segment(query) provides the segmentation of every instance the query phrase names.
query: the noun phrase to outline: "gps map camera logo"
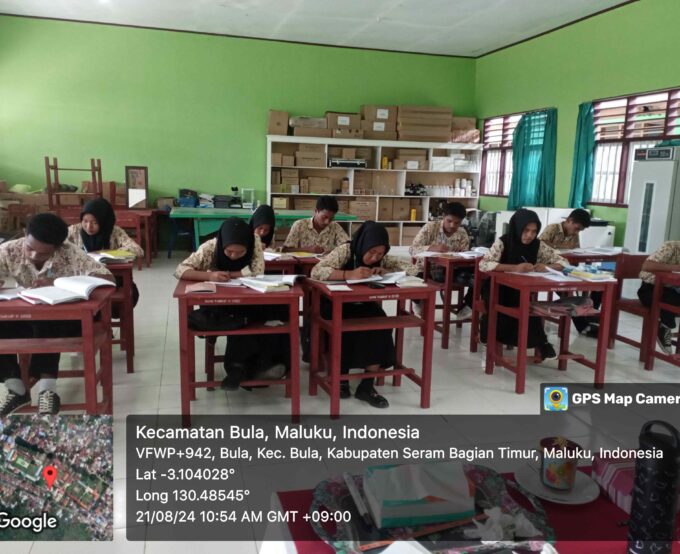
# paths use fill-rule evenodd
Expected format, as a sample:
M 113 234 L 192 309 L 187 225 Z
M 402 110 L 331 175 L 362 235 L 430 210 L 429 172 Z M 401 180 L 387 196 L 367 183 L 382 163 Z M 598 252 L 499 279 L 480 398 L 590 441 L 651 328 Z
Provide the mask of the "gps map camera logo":
M 567 411 L 569 406 L 569 393 L 567 387 L 559 387 L 553 386 L 551 387 L 545 387 L 544 392 L 544 410 L 553 412 L 562 411 Z

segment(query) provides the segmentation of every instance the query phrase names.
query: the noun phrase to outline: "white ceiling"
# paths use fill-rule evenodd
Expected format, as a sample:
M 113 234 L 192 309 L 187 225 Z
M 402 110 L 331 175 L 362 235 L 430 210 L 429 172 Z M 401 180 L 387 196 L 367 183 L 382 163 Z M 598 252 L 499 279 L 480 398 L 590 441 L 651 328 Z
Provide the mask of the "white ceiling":
M 621 0 L 0 0 L 0 13 L 119 24 L 341 46 L 476 57 L 625 2 Z

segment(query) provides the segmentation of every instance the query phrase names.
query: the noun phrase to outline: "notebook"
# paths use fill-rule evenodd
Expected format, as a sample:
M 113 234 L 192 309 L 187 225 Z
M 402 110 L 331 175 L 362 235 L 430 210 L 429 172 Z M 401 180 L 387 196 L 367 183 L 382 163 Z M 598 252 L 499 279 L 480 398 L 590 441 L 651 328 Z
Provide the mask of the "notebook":
M 15 299 L 20 298 L 21 291 L 25 290 L 24 287 L 16 287 L 12 288 L 8 288 L 0 289 L 0 300 L 11 300 Z
M 299 275 L 261 275 L 256 277 L 241 277 L 239 280 L 241 284 L 247 287 L 260 292 L 274 292 L 287 291 L 290 287 L 294 285 L 296 280 L 303 276 Z
M 105 250 L 97 252 L 89 252 L 88 255 L 100 263 L 113 263 L 118 262 L 131 261 L 135 259 L 135 255 L 129 251 L 121 249 L 117 249 L 115 250 Z
M 90 276 L 74 276 L 70 277 L 63 277 L 55 279 L 53 286 L 25 289 L 19 293 L 21 298 L 31 303 L 36 304 L 43 303 L 51 305 L 82 300 L 87 300 L 94 289 L 103 286 L 110 286 L 115 287 L 115 283 L 98 277 Z
M 214 282 L 204 282 L 197 282 L 186 285 L 185 292 L 188 293 L 196 293 L 200 292 L 205 293 L 215 293 L 217 289 L 217 284 Z

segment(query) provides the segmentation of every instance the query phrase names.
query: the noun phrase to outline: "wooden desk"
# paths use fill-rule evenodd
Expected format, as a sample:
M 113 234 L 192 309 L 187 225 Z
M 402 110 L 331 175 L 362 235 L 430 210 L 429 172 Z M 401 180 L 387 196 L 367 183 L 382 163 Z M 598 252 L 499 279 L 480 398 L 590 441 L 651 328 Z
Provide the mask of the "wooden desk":
M 291 356 L 289 377 L 278 380 L 254 380 L 242 381 L 242 385 L 251 386 L 281 384 L 286 385 L 286 396 L 291 398 L 291 409 L 293 421 L 298 421 L 300 413 L 299 333 L 298 312 L 302 289 L 296 286 L 285 292 L 262 293 L 245 287 L 218 287 L 216 293 L 186 293 L 185 288 L 191 281 L 179 280 L 173 295 L 178 301 L 179 317 L 180 364 L 181 382 L 180 386 L 182 419 L 185 425 L 190 425 L 190 402 L 195 399 L 195 389 L 200 388 L 210 388 L 219 387 L 222 382 L 213 380 L 197 381 L 195 367 L 195 337 L 240 335 L 247 334 L 289 334 Z M 241 329 L 230 331 L 197 331 L 188 327 L 188 315 L 194 308 L 204 305 L 210 306 L 249 305 L 287 305 L 289 312 L 288 321 L 283 326 L 269 327 L 262 324 L 249 325 Z
M 562 252 L 558 251 L 560 255 L 568 261 L 571 265 L 599 263 L 604 262 L 617 262 L 622 254 L 622 253 L 601 254 L 595 253 L 582 253 Z
M 454 285 L 455 269 L 464 267 L 474 270 L 475 264 L 475 259 L 466 258 L 459 256 L 433 256 L 424 258 L 424 276 L 427 281 L 432 264 L 443 266 L 445 270 L 444 282 L 442 283 L 444 296 L 442 310 L 442 322 L 435 321 L 434 329 L 442 333 L 441 342 L 441 348 L 448 349 L 449 345 L 449 336 L 451 320 L 451 302 L 452 290 Z
M 150 268 L 152 255 L 155 247 L 151 239 L 153 227 L 155 230 L 155 219 L 157 210 L 151 209 L 116 209 L 117 224 L 123 228 L 134 228 L 136 232 L 139 236 L 136 237 L 137 242 L 144 248 L 144 254 L 146 266 Z M 141 259 L 137 269 L 142 270 Z
M 489 302 L 486 365 L 486 374 L 492 374 L 496 365 L 501 365 L 516 374 L 516 393 L 523 394 L 525 389 L 527 354 L 528 328 L 530 313 L 530 295 L 542 292 L 586 292 L 601 291 L 603 295 L 595 362 L 580 354 L 573 354 L 568 351 L 570 326 L 570 318 L 560 318 L 560 343 L 558 368 L 565 371 L 567 360 L 572 359 L 594 370 L 594 385 L 599 388 L 604 385 L 606 357 L 616 281 L 566 281 L 560 282 L 541 277 L 529 277 L 517 274 L 498 272 L 490 272 L 491 282 L 491 292 Z M 502 356 L 502 350 L 497 348 L 496 333 L 497 312 L 503 313 L 518 320 L 518 334 L 517 357 L 515 365 L 508 359 Z M 520 296 L 519 306 L 515 307 L 502 306 L 497 303 L 500 285 L 517 290 Z
M 201 237 L 218 231 L 223 221 L 229 218 L 236 217 L 242 219 L 249 220 L 252 216 L 253 212 L 249 209 L 192 208 L 181 208 L 175 207 L 170 212 L 169 217 L 175 219 L 192 219 L 194 227 L 194 234 L 197 244 Z M 282 210 L 275 212 L 276 220 L 277 224 L 290 223 L 302 219 L 311 218 L 314 212 L 310 210 Z M 359 219 L 355 216 L 339 212 L 334 216 L 334 221 L 354 221 Z
M 421 408 L 429 408 L 430 400 L 435 294 L 440 288 L 430 284 L 424 287 L 400 288 L 391 286 L 383 290 L 373 289 L 365 285 L 351 285 L 352 291 L 331 292 L 322 281 L 308 280 L 306 284 L 311 292 L 311 354 L 309 392 L 312 396 L 316 395 L 319 386 L 330 395 L 330 414 L 333 419 L 339 417 L 340 399 L 340 381 L 373 377 L 379 379 L 389 376 L 393 377 L 393 386 L 399 386 L 403 374 L 421 387 Z M 395 369 L 340 375 L 340 368 L 342 332 L 379 330 L 396 329 L 396 360 Z M 343 304 L 357 302 L 374 302 L 381 303 L 388 300 L 397 300 L 397 315 L 391 317 L 342 319 Z M 414 369 L 402 366 L 404 329 L 409 327 L 420 327 L 424 329 L 422 365 L 421 374 L 417 375 Z M 320 349 L 320 333 L 323 329 L 329 336 L 329 353 L 330 367 L 327 376 L 319 376 L 321 354 Z M 408 313 L 405 308 L 406 300 L 424 300 L 422 319 Z M 321 317 L 320 306 L 322 296 L 332 303 L 332 320 L 326 320 Z
M 53 306 L 42 304 L 33 305 L 20 299 L 0 302 L 0 322 L 5 323 L 13 321 L 50 321 L 69 320 L 80 321 L 82 332 L 81 337 L 0 339 L 0 354 L 22 354 L 79 352 L 83 354 L 84 370 L 60 370 L 58 374 L 59 378 L 84 377 L 85 383 L 85 403 L 65 404 L 61 406 L 61 411 L 84 410 L 89 415 L 112 414 L 112 361 L 111 338 L 111 300 L 114 293 L 114 287 L 102 287 L 94 290 L 87 301 L 60 304 Z M 97 383 L 102 385 L 103 397 L 101 404 L 97 400 Z M 100 355 L 100 368 L 97 372 L 96 356 L 98 351 Z M 28 383 L 28 374 L 21 376 Z M 101 314 L 99 320 L 95 321 L 96 314 Z
M 284 258 L 280 258 L 273 260 L 265 260 L 265 274 L 296 274 L 298 266 L 298 259 L 291 257 Z
M 660 313 L 662 309 L 673 313 L 677 316 L 680 315 L 680 306 L 675 306 L 662 301 L 663 291 L 664 287 L 680 287 L 680 273 L 672 272 L 654 272 L 655 276 L 655 281 L 653 299 L 651 310 L 651 318 L 652 325 L 648 326 L 648 335 L 646 341 L 645 369 L 649 370 L 653 370 L 654 366 L 654 362 L 656 358 L 666 361 L 666 362 L 680 367 L 680 355 L 676 348 L 676 353 L 669 355 L 656 349 L 656 336 L 660 319 Z
M 118 323 L 112 323 L 112 327 L 116 327 L 120 329 L 120 339 L 116 339 L 112 340 L 112 344 L 120 344 L 121 348 L 126 354 L 126 359 L 127 373 L 134 373 L 134 355 L 135 351 L 134 332 L 134 314 L 132 278 L 133 262 L 126 263 L 106 264 L 107 269 L 116 277 L 120 277 L 122 282 L 121 286 L 117 288 L 112 298 L 112 304 L 120 306 L 119 312 L 120 318 Z

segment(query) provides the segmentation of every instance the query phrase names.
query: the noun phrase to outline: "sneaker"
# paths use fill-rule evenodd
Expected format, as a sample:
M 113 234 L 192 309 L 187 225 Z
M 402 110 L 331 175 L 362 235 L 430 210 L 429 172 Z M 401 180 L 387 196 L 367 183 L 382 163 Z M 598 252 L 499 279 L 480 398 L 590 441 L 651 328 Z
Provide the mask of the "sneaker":
M 421 301 L 413 301 L 412 300 L 411 305 L 414 315 L 420 318 L 422 318 L 422 314 L 423 310 Z
M 659 323 L 657 338 L 657 342 L 659 346 L 664 353 L 668 355 L 672 355 L 672 330 L 664 325 Z
M 460 321 L 470 319 L 472 315 L 472 310 L 469 306 L 464 306 L 456 315 L 456 320 Z
M 558 355 L 555 350 L 551 343 L 545 343 L 539 347 L 540 353 L 542 360 L 554 360 L 558 358 Z
M 233 391 L 238 390 L 244 371 L 244 366 L 240 364 L 232 364 L 227 373 L 227 376 L 223 380 L 221 384 L 221 389 L 226 390 Z
M 389 404 L 387 400 L 377 392 L 375 388 L 371 386 L 371 387 L 358 387 L 355 393 L 355 397 L 358 399 L 366 402 L 373 407 L 379 408 L 381 409 L 388 408 Z
M 351 397 L 351 391 L 349 383 L 350 382 L 344 381 L 340 383 L 340 398 L 342 399 L 346 399 Z
M 60 406 L 60 398 L 56 392 L 49 390 L 45 390 L 38 395 L 38 415 L 55 415 L 59 412 Z
M 7 394 L 0 404 L 0 417 L 8 415 L 22 407 L 31 403 L 31 397 L 29 392 L 20 395 L 8 389 L 7 390 Z
M 255 375 L 255 379 L 260 380 L 276 380 L 280 379 L 284 376 L 286 372 L 286 368 L 284 364 L 279 363 L 271 366 L 270 367 L 256 373 Z

